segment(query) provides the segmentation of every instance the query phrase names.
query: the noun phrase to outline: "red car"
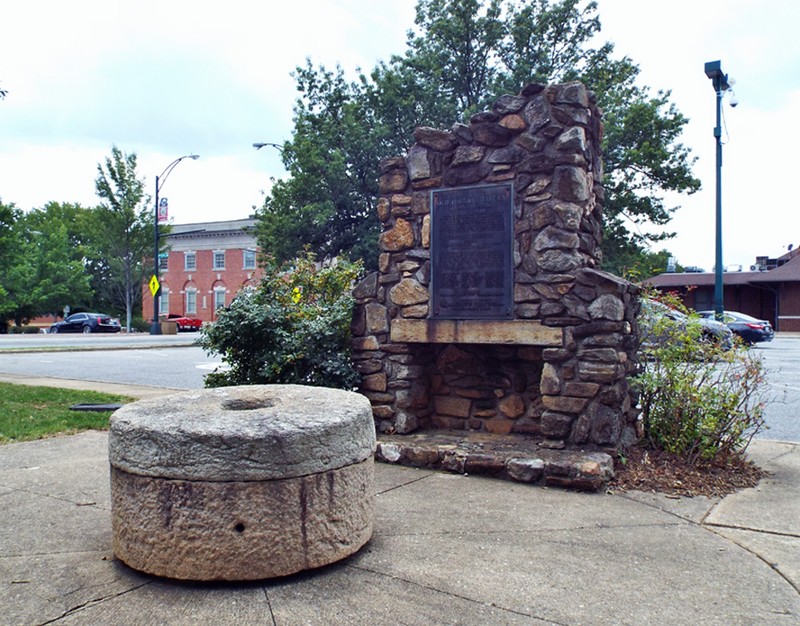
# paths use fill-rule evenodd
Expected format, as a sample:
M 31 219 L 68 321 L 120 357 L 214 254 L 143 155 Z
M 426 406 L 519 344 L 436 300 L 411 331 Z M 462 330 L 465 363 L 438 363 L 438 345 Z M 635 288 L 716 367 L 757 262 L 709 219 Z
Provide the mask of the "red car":
M 198 331 L 202 328 L 203 322 L 199 319 L 192 317 L 175 314 L 169 314 L 167 317 L 167 321 L 176 322 L 177 332 L 186 331 Z

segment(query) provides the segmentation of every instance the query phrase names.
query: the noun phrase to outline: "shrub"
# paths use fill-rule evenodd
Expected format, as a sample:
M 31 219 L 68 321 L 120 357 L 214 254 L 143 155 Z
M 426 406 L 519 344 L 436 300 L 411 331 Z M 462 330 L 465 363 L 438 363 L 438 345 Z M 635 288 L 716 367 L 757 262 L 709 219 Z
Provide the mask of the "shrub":
M 640 329 L 645 324 L 660 340 L 643 346 L 640 350 L 640 371 L 634 382 L 639 393 L 644 440 L 647 445 L 676 454 L 691 464 L 741 455 L 758 432 L 764 428 L 763 410 L 767 400 L 767 387 L 763 362 L 756 353 L 737 341 L 732 349 L 704 340 L 700 323 L 678 324 L 664 315 L 654 319 L 640 320 Z M 694 322 L 698 317 L 682 307 L 677 299 L 671 296 L 657 296 L 669 306 L 680 309 Z
M 28 325 L 26 326 L 11 326 L 9 329 L 9 334 L 38 334 L 42 332 L 41 327 L 37 326 L 32 326 Z
M 258 288 L 240 293 L 226 310 L 220 311 L 217 322 L 202 329 L 199 342 L 206 352 L 219 354 L 230 369 L 209 374 L 204 381 L 207 387 L 248 384 L 293 383 L 349 389 L 357 383 L 359 376 L 350 359 L 350 326 L 354 302 L 350 293 L 352 284 L 361 272 L 361 264 L 342 261 L 320 269 L 313 254 L 306 252 L 295 260 L 280 265 L 270 258 L 266 260 L 264 276 Z
M 149 332 L 151 327 L 151 320 L 138 317 L 133 317 L 131 321 L 131 332 Z M 124 315 L 121 321 L 123 328 L 125 327 Z

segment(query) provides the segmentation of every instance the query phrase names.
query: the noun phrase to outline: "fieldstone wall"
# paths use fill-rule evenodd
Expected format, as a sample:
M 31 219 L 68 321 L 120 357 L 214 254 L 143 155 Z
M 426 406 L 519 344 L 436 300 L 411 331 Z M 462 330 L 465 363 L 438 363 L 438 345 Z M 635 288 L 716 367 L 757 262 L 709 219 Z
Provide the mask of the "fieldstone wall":
M 491 109 L 448 131 L 419 127 L 407 155 L 382 161 L 378 213 L 381 223 L 379 271 L 366 277 L 354 290 L 357 306 L 352 326 L 354 358 L 362 375 L 361 392 L 370 399 L 379 432 L 407 434 L 418 429 L 468 429 L 498 433 L 523 433 L 552 448 L 587 444 L 610 450 L 635 438 L 636 413 L 627 378 L 635 368 L 636 339 L 634 326 L 635 286 L 599 270 L 602 229 L 601 118 L 593 97 L 580 82 L 549 86 L 530 84 L 520 94 L 500 97 Z M 431 190 L 493 184 L 513 184 L 513 316 L 502 320 L 433 320 L 430 309 L 431 247 Z

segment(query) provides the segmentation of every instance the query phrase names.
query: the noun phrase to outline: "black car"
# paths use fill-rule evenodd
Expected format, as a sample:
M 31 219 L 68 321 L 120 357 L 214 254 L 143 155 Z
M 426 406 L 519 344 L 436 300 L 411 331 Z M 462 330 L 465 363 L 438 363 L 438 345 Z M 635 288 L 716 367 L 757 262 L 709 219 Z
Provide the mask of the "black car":
M 84 312 L 70 315 L 62 321 L 53 324 L 50 329 L 50 333 L 56 334 L 61 333 L 80 332 L 85 334 L 101 332 L 108 332 L 113 333 L 120 332 L 121 328 L 119 321 L 106 315 L 97 313 L 82 313 Z
M 718 322 L 712 318 L 701 317 L 691 317 L 660 302 L 644 297 L 641 302 L 642 306 L 638 320 L 642 344 L 646 348 L 651 348 L 666 341 L 673 341 L 693 324 L 699 326 L 698 340 L 714 343 L 726 350 L 730 350 L 734 345 L 732 331 L 723 323 Z
M 726 324 L 731 331 L 738 336 L 746 343 L 751 345 L 755 343 L 772 341 L 774 337 L 774 331 L 769 321 L 758 319 L 742 313 L 730 311 L 723 311 L 722 322 Z M 715 319 L 715 312 L 707 310 L 698 312 L 701 317 L 708 319 Z

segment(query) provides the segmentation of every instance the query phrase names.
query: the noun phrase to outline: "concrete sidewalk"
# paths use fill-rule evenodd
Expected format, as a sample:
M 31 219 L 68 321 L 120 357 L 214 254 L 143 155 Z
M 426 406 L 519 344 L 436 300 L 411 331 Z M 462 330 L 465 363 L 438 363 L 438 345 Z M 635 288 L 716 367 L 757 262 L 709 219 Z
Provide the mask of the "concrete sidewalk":
M 360 552 L 339 564 L 283 579 L 244 584 L 188 584 L 141 575 L 115 560 L 112 556 L 106 432 L 86 433 L 0 447 L 0 624 L 212 624 L 216 625 L 461 624 L 469 625 L 544 624 L 654 624 L 787 625 L 800 623 L 800 445 L 757 440 L 752 447 L 752 458 L 774 474 L 759 486 L 721 499 L 677 499 L 645 493 L 590 494 L 548 489 L 478 477 L 439 473 L 383 464 L 377 464 L 377 509 L 374 538 Z

